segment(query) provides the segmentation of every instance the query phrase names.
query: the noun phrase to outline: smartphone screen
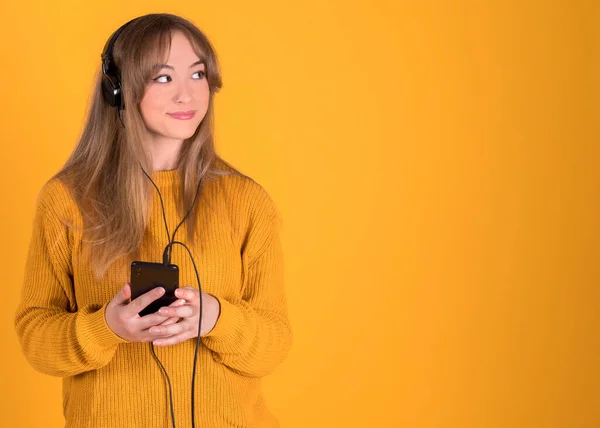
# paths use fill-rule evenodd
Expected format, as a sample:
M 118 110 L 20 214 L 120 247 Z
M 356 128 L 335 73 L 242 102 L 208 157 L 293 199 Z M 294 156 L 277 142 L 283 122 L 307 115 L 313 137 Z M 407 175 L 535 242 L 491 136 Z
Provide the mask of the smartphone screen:
M 176 301 L 175 291 L 178 287 L 179 279 L 179 273 L 178 266 L 173 264 L 165 265 L 161 263 L 157 263 L 134 261 L 131 265 L 131 277 L 130 281 L 131 289 L 131 301 L 143 294 L 157 287 L 161 287 L 165 288 L 166 293 L 139 312 L 140 316 L 148 315 L 157 311 L 163 306 L 167 306 Z

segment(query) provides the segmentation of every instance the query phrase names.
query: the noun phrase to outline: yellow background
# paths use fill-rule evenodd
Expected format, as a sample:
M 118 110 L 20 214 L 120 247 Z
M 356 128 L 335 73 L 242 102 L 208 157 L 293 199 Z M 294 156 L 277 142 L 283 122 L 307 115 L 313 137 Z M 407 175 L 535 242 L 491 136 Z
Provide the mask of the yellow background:
M 136 15 L 161 11 L 178 13 L 193 20 L 212 40 L 220 57 L 225 87 L 216 100 L 217 146 L 225 158 L 262 183 L 279 205 L 285 221 L 286 283 L 296 342 L 288 360 L 264 382 L 269 404 L 285 428 L 326 427 L 512 427 L 600 427 L 599 243 L 598 98 L 598 1 L 476 1 L 308 0 L 290 3 L 272 0 L 203 2 L 109 1 L 6 2 L 3 6 L 0 119 L 3 310 L 0 314 L 2 427 L 62 427 L 60 381 L 33 371 L 21 355 L 11 321 L 18 301 L 35 200 L 41 185 L 65 162 L 79 134 L 102 47 L 113 30 Z

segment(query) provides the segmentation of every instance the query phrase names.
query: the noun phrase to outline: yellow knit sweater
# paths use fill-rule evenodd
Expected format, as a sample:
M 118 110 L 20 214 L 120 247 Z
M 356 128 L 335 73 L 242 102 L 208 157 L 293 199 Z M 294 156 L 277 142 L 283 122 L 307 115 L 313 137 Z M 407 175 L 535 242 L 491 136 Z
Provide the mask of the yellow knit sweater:
M 63 378 L 63 409 L 67 428 L 171 428 L 167 382 L 147 343 L 127 342 L 116 335 L 108 328 L 104 315 L 107 304 L 129 279 L 131 258 L 122 257 L 112 264 L 101 281 L 95 281 L 80 232 L 62 224 L 60 217 L 81 225 L 81 215 L 65 185 L 53 178 L 41 190 L 38 197 L 20 304 L 16 312 L 15 325 L 25 356 L 33 367 L 43 373 Z M 220 299 L 221 311 L 216 326 L 207 336 L 201 338 L 195 386 L 196 428 L 248 428 L 279 427 L 278 419 L 269 411 L 261 390 L 261 378 L 274 370 L 287 355 L 292 341 L 283 283 L 283 256 L 279 234 L 280 217 L 272 200 L 263 188 L 250 178 L 224 174 L 203 188 L 197 202 L 202 207 L 198 219 L 198 241 L 192 246 L 186 242 L 185 224 L 178 230 L 176 239 L 188 244 L 196 262 L 203 291 Z M 155 349 L 171 380 L 177 428 L 191 427 L 191 385 L 195 338 L 176 345 Z M 159 198 L 155 191 L 151 217 L 141 249 L 141 261 L 160 262 L 167 239 Z M 178 170 L 154 172 L 153 178 L 162 193 L 170 233 L 181 220 L 176 210 L 180 177 Z M 172 260 L 180 269 L 180 286 L 198 286 L 192 263 L 184 247 L 177 245 L 173 247 Z

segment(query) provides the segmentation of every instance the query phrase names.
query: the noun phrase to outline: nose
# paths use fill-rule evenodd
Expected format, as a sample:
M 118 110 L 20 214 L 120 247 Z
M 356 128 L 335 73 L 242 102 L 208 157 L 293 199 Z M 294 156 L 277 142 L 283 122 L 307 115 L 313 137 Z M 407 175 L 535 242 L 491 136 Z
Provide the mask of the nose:
M 184 104 L 190 102 L 192 99 L 192 94 L 189 82 L 184 80 L 177 85 L 177 89 L 175 95 L 175 102 L 178 104 Z

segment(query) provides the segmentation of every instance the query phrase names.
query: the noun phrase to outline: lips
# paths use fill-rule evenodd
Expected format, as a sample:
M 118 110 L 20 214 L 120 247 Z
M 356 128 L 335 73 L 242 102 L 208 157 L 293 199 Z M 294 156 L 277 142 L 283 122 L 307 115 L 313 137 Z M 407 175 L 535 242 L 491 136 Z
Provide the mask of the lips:
M 191 111 L 182 111 L 171 113 L 166 113 L 170 116 L 176 119 L 181 120 L 188 120 L 194 117 L 195 115 L 195 111 L 193 110 L 189 110 Z

